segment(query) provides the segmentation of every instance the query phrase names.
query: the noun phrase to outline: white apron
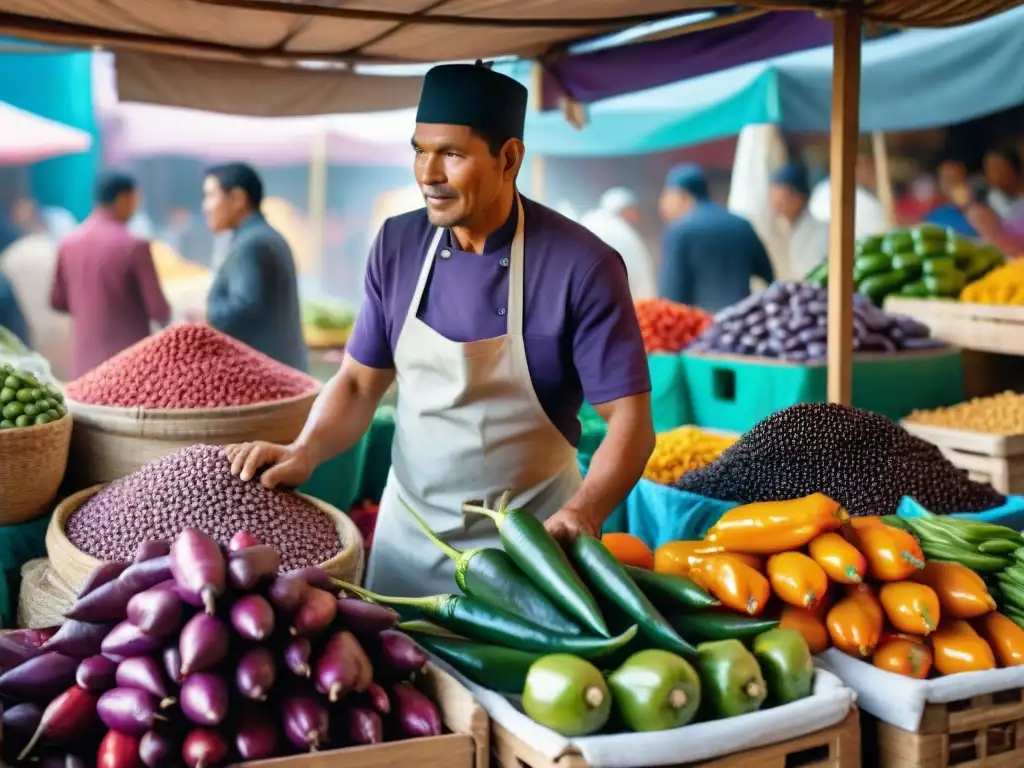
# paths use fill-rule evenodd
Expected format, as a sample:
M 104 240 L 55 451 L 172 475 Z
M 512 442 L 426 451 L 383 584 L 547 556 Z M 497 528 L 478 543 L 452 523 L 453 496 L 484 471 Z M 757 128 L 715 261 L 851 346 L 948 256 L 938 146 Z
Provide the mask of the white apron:
M 528 369 L 523 336 L 524 272 L 524 210 L 517 196 L 518 219 L 509 261 L 507 329 L 506 335 L 467 343 L 451 341 L 429 327 L 417 315 L 443 229 L 438 229 L 430 245 L 396 346 L 395 359 L 398 387 L 392 465 L 380 507 L 367 575 L 367 588 L 388 596 L 412 596 L 456 592 L 453 564 L 427 537 L 398 501 L 398 494 L 425 519 L 432 530 L 458 550 L 500 545 L 494 523 L 481 515 L 463 515 L 460 508 L 469 500 L 492 502 L 508 489 L 513 508 L 525 508 L 543 521 L 559 510 L 581 484 L 576 451 L 546 415 L 533 388 Z M 445 300 L 459 301 L 458 295 Z

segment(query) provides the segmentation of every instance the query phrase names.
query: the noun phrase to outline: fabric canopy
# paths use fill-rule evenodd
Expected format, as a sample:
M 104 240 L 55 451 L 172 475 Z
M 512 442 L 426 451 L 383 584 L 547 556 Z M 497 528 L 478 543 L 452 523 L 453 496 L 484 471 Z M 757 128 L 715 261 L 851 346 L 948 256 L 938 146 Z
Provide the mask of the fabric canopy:
M 356 0 L 343 4 L 309 0 L 116 0 L 62 0 L 58 3 L 33 0 L 5 0 L 0 17 L 0 32 L 48 43 L 104 46 L 119 53 L 132 52 L 121 64 L 121 89 L 126 99 L 243 113 L 292 115 L 380 109 L 408 105 L 409 82 L 358 75 L 352 62 L 390 63 L 491 58 L 507 55 L 538 57 L 565 50 L 572 43 L 695 10 L 732 7 L 730 0 L 638 0 L 600 4 L 609 10 L 596 16 L 593 0 L 449 0 L 441 3 L 413 0 Z M 862 0 L 866 18 L 882 23 L 932 27 L 965 23 L 1020 4 L 1023 0 Z M 835 0 L 787 0 L 786 7 L 833 11 Z M 347 75 L 307 69 L 310 60 L 346 68 Z M 761 0 L 763 9 L 777 8 L 778 0 Z M 224 62 L 237 65 L 228 75 L 220 75 Z M 321 105 L 316 108 L 305 94 L 314 92 Z M 270 105 L 271 111 L 260 111 L 259 102 Z M 158 81 L 174 85 L 161 88 Z
M 789 132 L 826 132 L 831 124 L 832 50 L 830 46 L 801 52 L 591 104 L 588 125 L 578 132 L 552 114 L 531 115 L 526 138 L 530 149 L 550 156 L 625 155 L 662 151 L 735 134 L 750 123 L 772 123 Z M 1024 6 L 964 27 L 936 30 L 913 30 L 864 43 L 861 82 L 861 130 L 866 132 L 925 129 L 961 122 L 1024 103 Z
M 30 164 L 41 160 L 88 151 L 91 145 L 91 136 L 86 132 L 30 113 L 0 101 L 0 164 Z

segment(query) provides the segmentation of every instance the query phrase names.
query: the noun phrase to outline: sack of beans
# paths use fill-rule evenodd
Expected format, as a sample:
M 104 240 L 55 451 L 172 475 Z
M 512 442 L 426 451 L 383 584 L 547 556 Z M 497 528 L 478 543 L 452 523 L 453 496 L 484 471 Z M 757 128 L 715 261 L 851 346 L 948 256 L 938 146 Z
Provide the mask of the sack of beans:
M 66 386 L 67 403 L 75 418 L 69 470 L 74 488 L 83 488 L 129 475 L 150 461 L 197 442 L 222 445 L 259 439 L 285 443 L 297 438 L 320 387 L 315 379 L 280 363 L 203 324 L 175 325 L 130 347 Z
M 280 551 L 283 571 L 317 565 L 338 578 L 356 582 L 361 579 L 364 559 L 362 535 L 349 517 L 326 503 L 292 492 L 267 489 L 257 481 L 244 482 L 230 472 L 230 464 L 220 446 L 195 444 L 150 462 L 135 473 L 103 487 L 94 487 L 71 496 L 58 507 L 49 525 L 46 542 L 52 568 L 75 590 L 100 563 L 130 559 L 144 540 L 173 540 L 184 528 L 198 528 L 225 545 L 237 530 L 246 530 Z

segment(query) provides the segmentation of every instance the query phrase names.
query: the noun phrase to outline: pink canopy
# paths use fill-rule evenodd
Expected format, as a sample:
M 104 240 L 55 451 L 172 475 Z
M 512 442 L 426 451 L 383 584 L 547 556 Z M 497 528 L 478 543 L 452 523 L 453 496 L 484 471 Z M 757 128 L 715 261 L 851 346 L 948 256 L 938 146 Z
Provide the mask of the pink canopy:
M 0 164 L 22 165 L 60 156 L 88 151 L 91 145 L 91 137 L 87 132 L 32 114 L 0 101 Z
M 339 164 L 406 166 L 412 159 L 410 140 L 414 127 L 413 110 L 350 116 L 284 118 L 260 118 L 228 115 L 178 108 L 121 102 L 107 113 L 104 134 L 104 154 L 109 163 L 120 163 L 139 158 L 174 155 L 200 158 L 212 162 L 241 159 L 261 165 L 289 165 L 309 162 L 318 145 L 326 145 L 328 161 Z

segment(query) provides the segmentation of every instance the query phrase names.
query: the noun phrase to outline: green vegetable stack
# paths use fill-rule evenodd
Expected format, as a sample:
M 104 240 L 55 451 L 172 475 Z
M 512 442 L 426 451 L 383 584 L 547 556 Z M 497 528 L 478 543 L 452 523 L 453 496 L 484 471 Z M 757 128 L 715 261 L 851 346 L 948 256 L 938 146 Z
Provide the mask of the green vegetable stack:
M 919 540 L 922 550 L 928 559 L 949 562 L 956 562 L 983 576 L 1001 572 L 1012 564 L 1014 551 L 1024 546 L 1024 537 L 1013 529 L 995 524 L 927 513 L 917 517 L 886 516 L 882 519 L 888 524 L 909 531 Z
M 1003 256 L 991 246 L 980 245 L 949 230 L 932 225 L 923 224 L 908 230 L 897 230 L 882 236 L 871 236 L 857 242 L 854 279 L 858 292 L 866 296 L 880 307 L 888 295 L 923 298 L 957 298 L 963 287 L 1003 263 Z M 806 282 L 823 287 L 827 284 L 827 259 L 806 277 Z
M 43 385 L 30 373 L 15 370 L 11 365 L 0 365 L 0 430 L 42 425 L 58 420 L 67 414 L 63 395 L 58 388 L 51 384 Z
M 682 727 L 696 717 L 716 720 L 808 697 L 813 676 L 807 644 L 799 633 L 776 629 L 779 621 L 730 612 L 691 579 L 621 565 L 599 539 L 580 536 L 566 552 L 531 514 L 508 508 L 508 493 L 494 510 L 467 504 L 462 511 L 491 517 L 497 527 L 502 547 L 458 551 L 435 535 L 413 509 L 404 505 L 432 543 L 455 564 L 454 593 L 417 598 L 381 596 L 349 584 L 345 588 L 368 599 L 412 611 L 418 617 L 401 626 L 425 647 L 479 685 L 507 694 L 521 695 L 525 712 L 539 723 L 569 737 L 613 730 L 648 731 Z

